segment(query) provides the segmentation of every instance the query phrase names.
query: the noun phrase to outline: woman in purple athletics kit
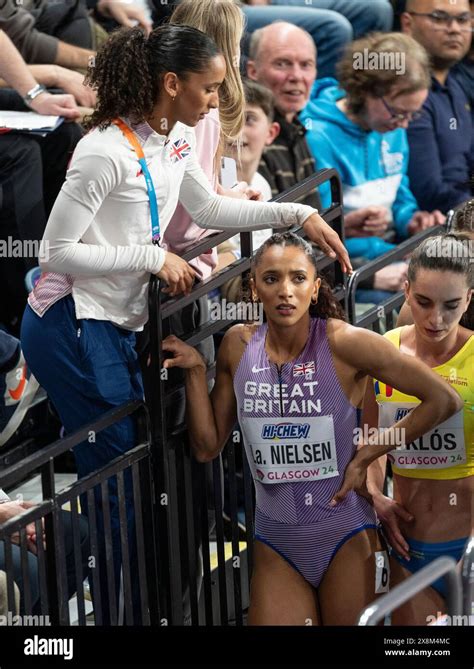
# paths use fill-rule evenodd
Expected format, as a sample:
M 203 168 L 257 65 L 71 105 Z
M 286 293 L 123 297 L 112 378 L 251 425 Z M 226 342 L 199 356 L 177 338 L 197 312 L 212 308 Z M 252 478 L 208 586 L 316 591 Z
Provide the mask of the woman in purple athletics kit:
M 197 459 L 206 462 L 218 456 L 238 419 L 256 488 L 256 522 L 254 559 L 248 624 L 336 625 L 354 624 L 360 611 L 387 588 L 387 559 L 378 531 L 377 520 L 365 482 L 367 466 L 381 454 L 389 451 L 394 428 L 403 429 L 407 443 L 461 408 L 458 395 L 433 372 L 413 358 L 404 356 L 377 334 L 348 325 L 327 284 L 319 278 L 310 245 L 293 233 L 275 233 L 255 254 L 251 284 L 252 299 L 262 301 L 267 323 L 234 326 L 227 332 L 219 349 L 215 387 L 207 400 L 206 366 L 198 352 L 172 335 L 163 342 L 163 349 L 174 355 L 163 364 L 185 368 L 189 437 Z M 357 416 L 372 369 L 380 380 L 421 398 L 421 405 L 385 433 L 375 432 L 375 439 L 358 440 Z
M 49 218 L 43 240 L 49 258 L 41 263 L 43 274 L 29 298 L 22 325 L 22 348 L 30 369 L 49 396 L 69 434 L 103 415 L 106 411 L 143 396 L 142 379 L 135 348 L 135 335 L 147 321 L 147 291 L 150 274 L 159 275 L 171 295 L 191 291 L 195 271 L 183 260 L 160 245 L 179 199 L 197 224 L 205 228 L 237 230 L 302 225 L 309 236 L 326 252 L 339 256 L 344 267 L 350 269 L 347 253 L 340 239 L 311 207 L 290 203 L 282 204 L 254 202 L 217 196 L 196 159 L 194 128 L 210 110 L 218 107 L 218 90 L 225 76 L 225 60 L 210 37 L 195 28 L 167 24 L 146 35 L 138 28 L 116 31 L 102 47 L 88 73 L 88 81 L 97 91 L 98 103 L 89 123 L 91 131 L 79 142 L 64 184 Z M 134 422 L 128 418 L 97 434 L 94 443 L 84 442 L 74 449 L 79 476 L 85 477 L 136 445 L 136 432 Z M 120 529 L 116 478 L 109 485 L 116 585 L 118 590 L 121 560 Z M 131 541 L 135 532 L 132 491 L 126 480 L 128 531 Z M 97 511 L 100 542 L 102 535 L 102 510 L 99 498 Z M 106 561 L 103 544 L 99 546 L 101 573 Z M 101 594 L 107 622 L 107 592 Z

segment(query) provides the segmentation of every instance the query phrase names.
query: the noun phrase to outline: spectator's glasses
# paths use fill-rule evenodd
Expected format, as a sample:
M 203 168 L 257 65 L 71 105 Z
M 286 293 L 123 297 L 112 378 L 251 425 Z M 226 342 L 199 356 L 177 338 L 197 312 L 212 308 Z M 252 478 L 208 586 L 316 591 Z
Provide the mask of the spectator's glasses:
M 393 109 L 386 101 L 382 95 L 380 98 L 387 111 L 390 113 L 392 119 L 398 122 L 411 121 L 420 118 L 422 114 L 422 110 L 404 112 L 400 112 Z
M 449 14 L 448 12 L 442 11 L 435 11 L 428 13 L 414 12 L 412 11 L 407 13 L 414 16 L 419 16 L 428 18 L 432 25 L 437 30 L 449 29 L 451 25 L 455 20 L 458 23 L 459 29 L 464 32 L 473 32 L 472 22 L 473 16 L 470 12 L 466 12 L 456 15 Z

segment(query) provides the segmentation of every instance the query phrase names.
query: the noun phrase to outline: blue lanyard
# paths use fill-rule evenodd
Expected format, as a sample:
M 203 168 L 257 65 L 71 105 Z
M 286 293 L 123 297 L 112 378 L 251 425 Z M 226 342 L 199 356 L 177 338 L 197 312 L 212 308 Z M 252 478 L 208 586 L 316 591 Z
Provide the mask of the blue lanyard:
M 134 133 L 121 119 L 116 119 L 114 122 L 121 130 L 132 146 L 136 153 L 145 179 L 150 206 L 152 237 L 152 241 L 155 245 L 160 243 L 160 228 L 159 215 L 155 190 L 153 182 L 148 168 L 146 162 L 143 150 Z

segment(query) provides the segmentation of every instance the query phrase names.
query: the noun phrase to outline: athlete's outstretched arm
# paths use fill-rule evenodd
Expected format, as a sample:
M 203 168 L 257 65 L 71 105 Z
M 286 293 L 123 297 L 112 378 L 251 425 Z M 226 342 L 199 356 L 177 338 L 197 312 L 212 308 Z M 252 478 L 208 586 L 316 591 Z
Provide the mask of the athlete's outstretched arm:
M 173 353 L 174 357 L 164 360 L 164 368 L 181 367 L 186 369 L 186 407 L 188 430 L 191 446 L 194 451 L 196 459 L 201 462 L 206 462 L 215 458 L 223 448 L 237 419 L 236 404 L 230 367 L 230 349 L 229 341 L 233 338 L 227 333 L 222 342 L 218 352 L 215 385 L 209 397 L 208 391 L 205 361 L 197 350 L 174 336 L 167 337 L 162 344 L 163 350 Z
M 463 407 L 462 399 L 452 387 L 424 363 L 416 358 L 402 353 L 383 337 L 367 330 L 346 325 L 338 347 L 338 353 L 347 362 L 370 377 L 376 378 L 383 383 L 397 389 L 404 394 L 417 397 L 421 402 L 416 408 L 390 428 L 378 434 L 372 445 L 361 448 L 357 455 L 366 459 L 368 464 L 393 449 L 393 444 L 397 443 L 394 437 L 398 428 L 404 436 L 405 443 L 410 443 L 444 421 Z
M 422 362 L 413 357 L 401 353 L 383 337 L 362 328 L 357 328 L 344 324 L 340 329 L 338 340 L 337 355 L 361 373 L 377 379 L 405 394 L 417 397 L 421 403 L 412 411 L 391 427 L 377 433 L 369 443 L 360 449 L 346 470 L 343 486 L 334 498 L 334 502 L 341 501 L 350 489 L 364 489 L 367 467 L 376 459 L 392 450 L 398 434 L 404 434 L 404 443 L 409 444 L 463 408 L 463 403 L 457 392 L 445 381 Z

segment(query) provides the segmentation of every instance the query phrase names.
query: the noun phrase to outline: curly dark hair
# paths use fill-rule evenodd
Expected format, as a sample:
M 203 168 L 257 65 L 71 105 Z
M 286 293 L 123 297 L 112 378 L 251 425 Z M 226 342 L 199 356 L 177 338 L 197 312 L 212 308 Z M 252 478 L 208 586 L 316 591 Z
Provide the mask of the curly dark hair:
M 190 72 L 204 72 L 210 60 L 221 53 L 213 40 L 203 32 L 189 26 L 163 25 L 151 32 L 148 39 L 141 28 L 123 28 L 114 32 L 99 50 L 94 63 L 89 66 L 85 82 L 97 91 L 97 106 L 85 124 L 87 129 L 98 127 L 104 130 L 117 117 L 126 117 L 136 124 L 152 116 L 154 107 L 159 99 L 162 77 L 167 72 L 173 72 L 185 81 Z
M 318 277 L 317 265 L 312 246 L 303 238 L 292 232 L 285 232 L 283 233 L 275 233 L 260 246 L 254 256 L 252 264 L 252 276 L 255 277 L 255 271 L 267 249 L 272 246 L 277 245 L 285 247 L 290 246 L 301 249 L 307 256 L 313 265 L 315 270 L 315 277 Z M 318 295 L 318 300 L 316 304 L 311 304 L 309 310 L 310 316 L 325 319 L 333 318 L 346 321 L 346 317 L 343 309 L 341 305 L 335 298 L 331 288 L 324 278 L 321 276 L 321 283 Z M 243 296 L 246 301 L 252 301 L 249 282 L 247 280 L 245 288 L 242 291 Z

